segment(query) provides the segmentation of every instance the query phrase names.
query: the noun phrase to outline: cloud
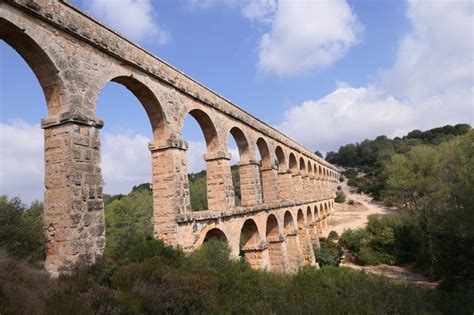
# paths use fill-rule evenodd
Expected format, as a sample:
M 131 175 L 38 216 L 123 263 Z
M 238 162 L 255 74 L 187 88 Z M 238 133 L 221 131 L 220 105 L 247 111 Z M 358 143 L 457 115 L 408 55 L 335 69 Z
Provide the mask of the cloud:
M 309 148 L 317 149 L 325 152 L 336 149 L 338 145 L 348 142 L 356 142 L 374 135 L 384 134 L 391 136 L 397 134 L 408 124 L 413 123 L 414 115 L 413 109 L 409 105 L 389 96 L 385 95 L 374 87 L 360 88 L 355 88 L 348 86 L 340 86 L 332 93 L 316 101 L 307 101 L 298 106 L 294 106 L 285 113 L 284 120 L 278 127 L 283 132 Z
M 277 0 L 255 0 L 250 2 L 242 8 L 242 14 L 247 18 L 253 21 L 258 21 L 263 23 L 267 23 L 271 22 L 272 17 L 276 10 L 278 6 Z
M 251 19 L 259 19 L 266 23 L 271 18 L 271 30 L 263 34 L 259 46 L 259 55 L 258 68 L 262 73 L 273 74 L 280 76 L 290 76 L 309 72 L 327 67 L 345 55 L 349 48 L 358 42 L 358 38 L 362 28 L 351 8 L 345 0 L 323 1 L 311 1 L 303 2 L 287 0 L 279 0 L 275 11 L 274 1 L 258 1 L 262 5 L 250 4 L 244 10 L 244 14 Z
M 400 42 L 396 59 L 392 67 L 381 71 L 375 83 L 367 87 L 338 86 L 334 92 L 318 100 L 310 100 L 291 108 L 286 112 L 284 121 L 277 127 L 308 147 L 325 151 L 337 149 L 342 144 L 359 141 L 382 134 L 389 136 L 402 135 L 413 129 L 427 129 L 447 124 L 466 123 L 474 124 L 474 57 L 472 20 L 474 11 L 472 2 L 446 2 L 440 1 L 427 5 L 423 2 L 409 1 L 407 10 L 407 14 L 412 24 L 412 29 Z
M 186 7 L 189 9 L 194 10 L 201 10 L 210 9 L 215 7 L 219 5 L 221 5 L 233 7 L 237 6 L 239 4 L 239 0 L 185 0 Z
M 104 191 L 109 194 L 128 193 L 134 185 L 145 183 L 151 183 L 152 179 L 151 160 L 151 154 L 148 148 L 149 139 L 143 135 L 137 134 L 113 134 L 104 132 L 102 136 L 102 159 L 101 163 L 102 169 L 102 173 L 104 180 Z
M 151 41 L 163 44 L 167 43 L 170 38 L 170 34 L 158 25 L 154 17 L 154 8 L 150 0 L 84 0 L 85 6 L 88 11 L 106 24 L 122 33 L 127 37 L 139 42 L 146 41 Z
M 189 147 L 187 153 L 187 167 L 189 173 L 196 173 L 206 169 L 206 163 L 204 159 L 204 155 L 206 154 L 207 150 L 206 145 L 204 141 L 188 141 L 188 145 Z M 232 148 L 232 147 L 228 149 L 231 155 L 230 165 L 238 164 L 239 158 L 239 153 L 237 148 Z
M 5 194 L 11 197 L 18 196 L 25 202 L 30 202 L 36 199 L 43 200 L 43 188 L 44 168 L 43 145 L 44 141 L 43 137 L 43 133 L 38 124 L 31 125 L 19 119 L 4 123 L 0 123 L 0 145 L 1 149 L 0 160 L 0 194 Z
M 400 97 L 405 97 L 415 100 L 421 100 L 434 96 L 449 95 L 454 96 L 458 91 L 472 89 L 473 85 L 474 59 L 474 31 L 473 27 L 474 11 L 474 3 L 470 1 L 456 1 L 450 2 L 436 1 L 427 6 L 425 2 L 417 1 L 408 1 L 407 15 L 413 26 L 412 31 L 403 38 L 399 46 L 395 63 L 391 68 L 381 72 L 381 84 L 386 91 Z
M 259 44 L 259 55 L 258 68 L 261 73 L 282 76 L 292 76 L 315 71 L 329 66 L 345 55 L 350 48 L 358 42 L 362 27 L 346 0 L 297 1 L 291 0 L 226 0 L 222 1 L 216 0 L 186 0 L 187 6 L 192 9 L 209 9 L 221 5 L 233 8 L 240 8 L 242 15 L 251 21 L 265 26 L 269 26 L 270 30 L 262 35 Z

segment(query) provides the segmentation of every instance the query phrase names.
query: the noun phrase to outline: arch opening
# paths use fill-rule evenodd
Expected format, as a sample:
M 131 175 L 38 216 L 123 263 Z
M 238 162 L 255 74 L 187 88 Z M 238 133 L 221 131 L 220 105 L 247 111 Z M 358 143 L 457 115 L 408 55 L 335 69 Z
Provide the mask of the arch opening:
M 208 179 L 213 176 L 209 172 L 206 160 L 206 156 L 210 154 L 214 154 L 219 151 L 219 138 L 214 124 L 209 116 L 203 111 L 199 109 L 193 109 L 184 117 L 183 126 L 179 135 L 184 140 L 188 143 L 188 149 L 186 153 L 187 161 L 187 168 L 189 188 L 190 206 L 192 211 L 200 211 L 209 209 L 209 188 L 214 183 Z
M 205 243 L 209 241 L 218 241 L 223 242 L 227 244 L 228 242 L 227 238 L 225 234 L 221 229 L 217 228 L 212 228 L 207 232 L 203 242 Z
M 230 128 L 229 134 L 227 140 L 228 147 L 228 151 L 231 152 L 231 167 L 232 181 L 234 193 L 234 200 L 235 206 L 242 206 L 242 195 L 241 182 L 242 184 L 241 176 L 241 164 L 249 161 L 249 144 L 245 135 L 242 130 L 236 127 Z M 234 159 L 234 152 L 237 152 L 238 155 L 238 159 Z M 244 196 L 245 199 L 248 196 Z M 245 175 L 245 170 L 243 172 Z
M 241 229 L 240 242 L 240 256 L 244 259 L 254 268 L 260 268 L 262 260 L 262 250 L 258 247 L 261 241 L 259 233 L 258 228 L 254 220 L 248 218 L 244 223 Z
M 16 51 L 28 65 L 35 75 L 42 89 L 46 102 L 48 114 L 54 116 L 62 112 L 66 111 L 66 102 L 64 98 L 64 84 L 59 74 L 60 72 L 53 61 L 44 50 L 32 37 L 27 34 L 31 31 L 21 29 L 4 19 L 0 18 L 0 38 Z
M 277 159 L 278 166 L 278 170 L 281 171 L 286 171 L 287 169 L 286 161 L 284 152 L 280 146 L 277 146 L 275 150 L 275 154 Z

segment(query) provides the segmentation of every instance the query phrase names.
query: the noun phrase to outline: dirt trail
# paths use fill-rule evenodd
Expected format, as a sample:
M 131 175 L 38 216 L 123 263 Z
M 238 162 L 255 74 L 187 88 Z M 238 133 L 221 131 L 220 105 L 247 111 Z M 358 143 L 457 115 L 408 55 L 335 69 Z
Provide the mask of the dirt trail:
M 331 218 L 328 228 L 322 235 L 326 237 L 330 231 L 336 231 L 339 235 L 346 229 L 354 229 L 364 227 L 368 221 L 367 217 L 372 214 L 384 214 L 397 209 L 395 208 L 390 208 L 384 205 L 380 202 L 373 201 L 372 198 L 364 194 L 359 194 L 351 191 L 350 187 L 347 186 L 347 181 L 341 183 L 341 188 L 346 195 L 346 203 L 341 204 L 335 203 L 334 213 Z M 354 200 L 356 204 L 350 205 L 347 203 L 348 200 Z
M 345 203 L 341 204 L 335 203 L 335 208 L 327 229 L 324 231 L 323 236 L 327 237 L 330 231 L 336 231 L 340 236 L 345 229 L 355 229 L 365 227 L 368 221 L 367 217 L 372 214 L 386 214 L 393 211 L 397 211 L 397 208 L 385 206 L 383 203 L 371 200 L 372 198 L 364 194 L 360 194 L 353 191 L 352 192 L 346 181 L 341 183 L 341 187 L 347 197 Z M 383 264 L 374 266 L 359 266 L 349 262 L 345 262 L 340 265 L 342 266 L 368 273 L 382 275 L 387 277 L 406 281 L 410 283 L 428 288 L 437 288 L 438 282 L 430 282 L 427 278 L 420 274 L 415 272 L 410 266 L 391 266 Z M 353 199 L 355 202 L 352 206 L 346 202 Z

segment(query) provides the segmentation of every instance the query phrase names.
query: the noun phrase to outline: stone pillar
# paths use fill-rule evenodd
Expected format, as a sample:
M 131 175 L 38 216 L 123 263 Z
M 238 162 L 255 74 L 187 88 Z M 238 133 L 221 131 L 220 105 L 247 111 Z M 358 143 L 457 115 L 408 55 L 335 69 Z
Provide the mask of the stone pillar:
M 278 183 L 278 173 L 277 169 L 273 166 L 264 168 L 263 166 L 261 170 L 262 174 L 263 197 L 263 201 L 265 204 L 269 204 L 278 202 L 279 198 Z
M 318 199 L 319 200 L 321 200 L 322 199 L 324 194 L 323 193 L 323 186 L 321 177 L 320 176 L 317 180 L 318 188 L 318 193 L 317 191 Z
M 316 230 L 318 234 L 318 235 L 322 235 L 323 232 L 322 219 L 318 217 L 316 224 Z
M 72 265 L 78 262 L 94 263 L 98 257 L 102 255 L 105 247 L 105 231 L 103 193 L 103 184 L 100 165 L 100 149 L 99 130 L 104 125 L 102 121 L 66 112 L 57 117 L 46 118 L 42 120 L 42 127 L 44 131 L 45 157 L 44 229 L 46 241 L 45 247 L 46 251 L 45 269 L 55 277 L 62 272 L 68 272 Z
M 232 178 L 230 166 L 230 154 L 220 151 L 216 153 L 209 153 L 204 156 L 206 163 L 207 185 L 207 190 L 208 206 L 209 210 L 226 210 L 235 208 L 234 190 L 233 189 Z
M 298 238 L 304 262 L 304 264 L 313 265 L 315 265 L 315 261 L 314 252 L 312 247 L 310 235 L 309 235 L 307 227 L 306 226 L 304 227 L 299 229 L 298 234 Z
M 278 172 L 278 179 L 280 196 L 280 200 L 284 202 L 294 201 L 294 196 L 292 192 L 292 177 L 290 169 L 285 171 L 282 171 Z
M 153 218 L 154 226 L 154 234 L 155 238 L 162 239 L 166 244 L 174 246 L 178 245 L 177 230 L 177 225 L 176 220 L 179 213 L 191 212 L 190 198 L 186 158 L 187 142 L 174 139 L 169 139 L 164 141 L 152 141 L 149 145 L 152 157 L 152 171 L 153 177 L 152 181 L 154 214 Z
M 311 225 L 312 231 L 312 235 L 313 233 L 314 240 L 312 240 L 312 243 L 316 245 L 319 249 L 320 245 L 319 238 L 321 235 L 321 233 L 318 228 L 318 221 L 316 221 Z
M 270 262 L 269 267 L 269 271 L 279 272 L 283 273 L 287 271 L 288 267 L 287 257 L 286 253 L 285 238 L 282 234 L 277 237 L 273 237 L 267 236 L 268 249 L 269 261 Z
M 257 244 L 259 245 L 244 246 L 242 249 L 245 258 L 252 268 L 257 269 L 262 269 L 266 270 L 269 266 L 269 258 L 268 249 L 265 244 Z
M 300 267 L 303 263 L 303 259 L 301 253 L 301 251 L 299 245 L 297 234 L 296 232 L 286 233 L 286 244 L 288 264 L 287 272 L 290 273 L 296 273 Z
M 242 204 L 243 207 L 249 207 L 261 204 L 263 203 L 260 178 L 259 167 L 259 162 L 252 160 L 246 163 L 240 163 L 239 166 L 240 180 L 240 184 Z
M 316 180 L 314 175 L 311 175 L 310 178 L 309 186 L 311 191 L 310 190 L 311 201 L 313 201 L 317 200 L 317 188 Z
M 302 203 L 303 201 L 303 191 L 302 178 L 299 172 L 295 174 L 292 174 L 292 188 L 296 204 L 297 203 Z
M 302 188 L 303 186 L 302 193 L 302 201 L 304 202 L 308 202 L 311 200 L 310 195 L 309 176 L 307 175 L 302 175 Z

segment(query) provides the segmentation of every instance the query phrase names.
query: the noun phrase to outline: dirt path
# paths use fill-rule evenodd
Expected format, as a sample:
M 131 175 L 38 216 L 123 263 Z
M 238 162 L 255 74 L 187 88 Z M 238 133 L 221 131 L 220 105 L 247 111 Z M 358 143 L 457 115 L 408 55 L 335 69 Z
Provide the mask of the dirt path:
M 323 236 L 327 237 L 330 231 L 336 231 L 339 235 L 346 229 L 354 229 L 364 227 L 368 221 L 367 217 L 372 214 L 384 214 L 397 209 L 395 208 L 390 208 L 382 204 L 383 203 L 373 201 L 372 198 L 364 194 L 360 194 L 352 192 L 345 182 L 341 183 L 341 187 L 347 197 L 346 203 L 340 204 L 336 203 L 335 206 L 334 213 L 330 220 L 328 228 L 324 231 Z M 348 200 L 353 200 L 356 202 L 352 205 L 347 203 Z
M 323 236 L 327 237 L 330 231 L 336 231 L 340 236 L 345 229 L 355 229 L 365 227 L 368 221 L 367 217 L 372 214 L 385 214 L 394 211 L 398 209 L 389 207 L 380 202 L 373 201 L 372 198 L 364 194 L 359 194 L 351 190 L 346 181 L 341 183 L 341 187 L 347 197 L 345 203 L 341 204 L 336 203 L 335 208 L 327 229 L 324 231 Z M 438 282 L 430 282 L 427 278 L 420 274 L 415 272 L 410 266 L 391 266 L 383 264 L 374 266 L 362 266 L 356 265 L 350 262 L 345 262 L 340 265 L 342 266 L 368 273 L 382 275 L 387 277 L 406 281 L 410 283 L 428 288 L 437 288 Z M 356 202 L 352 205 L 346 202 L 350 200 L 354 200 Z
M 438 286 L 439 282 L 431 282 L 425 277 L 421 274 L 414 271 L 412 267 L 408 266 L 392 266 L 383 264 L 372 266 L 362 266 L 356 265 L 352 263 L 343 263 L 339 266 L 346 267 L 357 270 L 367 273 L 379 275 L 390 278 L 399 280 L 403 280 L 410 283 L 430 289 L 434 289 Z

